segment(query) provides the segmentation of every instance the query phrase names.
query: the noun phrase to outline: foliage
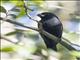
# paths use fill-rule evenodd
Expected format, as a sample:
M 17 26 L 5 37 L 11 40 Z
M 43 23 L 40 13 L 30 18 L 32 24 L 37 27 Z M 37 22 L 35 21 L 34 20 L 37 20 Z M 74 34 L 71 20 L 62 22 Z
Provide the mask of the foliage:
M 11 32 L 10 32 L 4 35 L 8 37 L 15 35 L 17 39 L 18 38 L 20 40 L 24 40 L 20 42 L 24 42 L 23 45 L 21 45 L 22 48 L 20 49 L 24 50 L 25 47 L 25 50 L 29 52 L 33 55 L 37 54 L 35 55 L 39 56 L 38 55 L 42 58 L 46 60 L 47 58 L 48 60 L 48 56 L 47 57 L 46 53 L 45 53 L 46 54 L 42 53 L 43 48 L 44 49 L 47 51 L 49 50 L 47 49 L 46 49 L 42 46 L 42 42 L 44 46 L 44 42 L 37 40 L 40 38 L 38 36 L 40 35 L 34 31 L 29 30 L 23 31 L 25 30 L 18 30 L 14 28 L 16 30 Z M 26 13 L 24 7 L 24 2 L 22 0 L 12 0 L 14 1 L 10 0 L 2 0 L 2 4 L 4 4 L 8 2 L 9 2 L 13 5 L 15 6 L 7 12 L 5 8 L 3 7 L 5 6 L 0 6 L 1 10 L 0 11 L 0 13 L 10 14 L 8 15 L 11 16 L 15 19 L 13 20 L 17 20 L 17 19 L 22 17 L 26 15 Z M 65 59 L 70 60 L 75 60 L 76 58 L 74 57 L 80 57 L 80 54 L 77 53 L 80 53 L 80 52 L 72 51 L 68 51 L 66 48 L 59 44 L 58 47 L 59 51 L 57 52 L 60 53 L 61 57 L 59 58 L 62 60 L 67 60 Z M 71 41 L 77 40 L 76 41 L 79 39 L 79 35 L 75 33 L 71 33 L 69 32 L 65 33 L 65 30 L 63 36 L 70 40 Z M 31 1 L 26 1 L 25 4 L 26 2 L 26 7 L 29 6 L 33 5 L 37 7 L 38 7 L 42 6 L 40 5 L 44 3 L 44 1 L 42 0 L 29 0 Z M 0 50 L 0 52 L 6 52 L 6 53 L 10 52 L 14 52 L 14 47 L 12 46 L 8 46 L 6 47 L 2 47 Z M 17 12 L 20 14 L 15 13 L 17 14 L 8 13 L 10 12 Z M 28 9 L 30 14 L 30 12 L 34 12 L 30 10 L 32 8 Z M 19 50 L 20 47 L 16 47 L 16 50 Z M 63 4 L 59 3 L 60 6 L 63 6 Z M 41 44 L 41 46 L 37 46 L 40 44 Z M 30 2 L 33 4 L 28 3 Z M 16 27 L 15 24 L 14 26 Z M 25 41 L 26 39 L 26 43 Z M 48 55 L 48 51 L 47 53 Z M 27 60 L 27 57 L 26 58 Z
M 8 46 L 6 47 L 0 48 L 0 52 L 8 52 L 6 53 L 10 52 L 13 52 L 14 50 L 12 46 Z
M 6 9 L 4 7 L 0 6 L 0 12 L 6 13 Z

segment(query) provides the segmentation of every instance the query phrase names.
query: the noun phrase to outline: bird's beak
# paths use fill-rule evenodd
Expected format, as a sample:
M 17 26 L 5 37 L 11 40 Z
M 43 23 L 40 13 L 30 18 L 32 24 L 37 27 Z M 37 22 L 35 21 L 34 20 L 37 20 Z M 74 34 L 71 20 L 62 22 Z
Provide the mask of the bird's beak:
M 41 17 L 41 14 L 36 15 L 40 17 Z
M 36 15 L 42 18 L 45 16 L 41 14 Z

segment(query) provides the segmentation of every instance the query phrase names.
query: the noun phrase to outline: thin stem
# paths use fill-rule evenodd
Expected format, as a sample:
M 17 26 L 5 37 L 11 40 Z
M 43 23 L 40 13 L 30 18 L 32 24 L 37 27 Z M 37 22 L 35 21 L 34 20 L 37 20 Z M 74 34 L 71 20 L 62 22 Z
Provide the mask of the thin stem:
M 24 45 L 21 45 L 15 42 L 11 41 L 11 39 L 7 38 L 3 35 L 0 35 L 0 39 L 3 39 L 15 45 L 22 47 L 24 47 Z
M 30 17 L 28 18 L 38 23 L 38 21 L 34 19 L 29 15 L 28 10 L 29 10 L 31 9 L 26 6 L 24 1 L 23 0 L 25 11 L 25 12 L 27 16 L 28 17 Z M 32 9 L 32 11 L 33 11 L 33 10 Z
M 61 38 L 72 45 L 76 45 L 74 46 L 80 47 L 79 45 L 69 42 L 71 41 L 63 37 Z
M 2 35 L 0 35 L 0 39 L 3 39 L 11 43 L 16 44 L 16 42 L 14 42 Z

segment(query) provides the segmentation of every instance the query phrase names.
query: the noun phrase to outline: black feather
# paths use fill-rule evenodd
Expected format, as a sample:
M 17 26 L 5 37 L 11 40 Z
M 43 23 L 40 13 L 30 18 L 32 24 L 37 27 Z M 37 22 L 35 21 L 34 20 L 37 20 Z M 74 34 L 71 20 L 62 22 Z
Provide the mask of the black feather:
M 40 22 L 42 23 L 43 29 L 49 33 L 54 35 L 59 38 L 61 38 L 62 34 L 63 28 L 62 24 L 59 19 L 55 14 L 47 12 L 42 13 L 37 15 L 41 18 L 41 21 Z M 46 36 L 44 36 L 44 35 L 40 33 L 42 37 L 43 38 L 45 43 L 48 49 L 49 48 L 50 48 L 56 51 L 57 51 L 56 44 L 57 46 L 57 42 L 53 41 L 55 40 L 52 40 Z M 38 27 L 39 29 L 39 26 Z

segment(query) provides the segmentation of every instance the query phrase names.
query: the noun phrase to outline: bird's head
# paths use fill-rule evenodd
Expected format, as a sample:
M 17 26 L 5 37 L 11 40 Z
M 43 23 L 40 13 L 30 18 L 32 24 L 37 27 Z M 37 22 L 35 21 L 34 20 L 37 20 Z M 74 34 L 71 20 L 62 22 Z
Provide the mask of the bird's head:
M 60 23 L 60 21 L 58 17 L 54 14 L 50 12 L 44 12 L 37 15 L 38 16 L 41 18 L 41 22 L 48 21 L 49 24 L 50 22 L 50 26 L 52 24 L 53 25 L 54 24 L 55 25 Z
M 45 20 L 47 20 L 53 17 L 53 14 L 49 12 L 44 12 L 37 15 L 38 16 L 42 19 Z
M 37 15 L 38 16 L 42 19 L 40 20 L 46 20 L 50 19 L 55 15 L 52 13 L 48 12 L 44 12 Z

